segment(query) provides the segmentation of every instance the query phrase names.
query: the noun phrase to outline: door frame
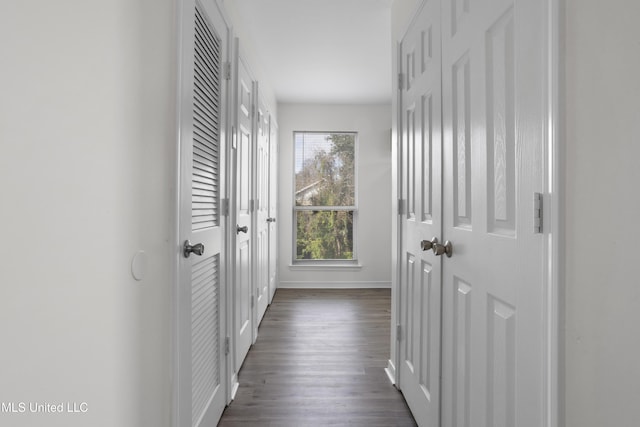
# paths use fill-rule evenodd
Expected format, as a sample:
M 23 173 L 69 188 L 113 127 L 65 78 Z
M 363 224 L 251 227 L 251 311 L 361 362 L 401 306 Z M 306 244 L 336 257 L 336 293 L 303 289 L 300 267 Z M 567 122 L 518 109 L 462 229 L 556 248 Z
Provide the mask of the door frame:
M 547 63 L 545 103 L 546 135 L 544 159 L 545 192 L 543 196 L 544 278 L 542 285 L 545 290 L 545 308 L 544 317 L 546 322 L 545 353 L 545 393 L 544 400 L 546 427 L 557 427 L 561 425 L 564 409 L 562 374 L 564 370 L 561 322 L 563 314 L 564 242 L 564 208 L 562 203 L 564 192 L 563 168 L 564 162 L 561 89 L 562 75 L 562 13 L 561 0 L 545 0 L 547 14 L 545 31 L 547 39 L 546 58 Z M 398 83 L 394 83 L 394 94 L 392 98 L 392 116 L 393 122 L 392 143 L 392 206 L 394 218 L 392 222 L 392 290 L 391 325 L 391 357 L 385 370 L 390 380 L 399 389 L 403 388 L 400 379 L 400 349 L 398 338 L 400 303 L 399 292 L 402 270 L 398 263 L 401 258 L 402 242 L 401 216 L 406 202 L 401 199 L 402 153 L 401 149 L 402 137 L 401 90 Z M 399 79 L 400 49 L 401 42 L 426 0 L 417 4 L 409 20 L 402 29 L 400 40 L 394 41 L 393 68 L 394 79 Z

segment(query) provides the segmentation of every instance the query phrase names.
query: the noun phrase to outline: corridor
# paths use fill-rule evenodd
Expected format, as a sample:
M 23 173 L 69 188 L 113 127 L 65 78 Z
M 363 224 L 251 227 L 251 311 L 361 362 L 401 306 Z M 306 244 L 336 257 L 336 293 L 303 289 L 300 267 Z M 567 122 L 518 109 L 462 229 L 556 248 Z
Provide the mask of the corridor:
M 318 290 L 278 289 L 272 304 L 268 310 L 261 325 L 257 341 L 250 351 L 240 372 L 240 386 L 235 399 L 225 411 L 218 426 L 293 426 L 319 426 L 338 425 L 361 426 L 412 426 L 416 425 L 402 395 L 390 383 L 384 371 L 389 356 L 390 316 L 391 297 L 389 289 Z

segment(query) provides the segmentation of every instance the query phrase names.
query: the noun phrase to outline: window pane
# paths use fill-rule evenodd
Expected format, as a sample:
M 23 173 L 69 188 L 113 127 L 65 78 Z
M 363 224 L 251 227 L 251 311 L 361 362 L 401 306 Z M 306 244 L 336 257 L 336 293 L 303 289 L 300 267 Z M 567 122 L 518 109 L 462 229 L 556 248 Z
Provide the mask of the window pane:
M 296 260 L 319 260 L 324 259 L 349 260 L 353 259 L 353 211 L 296 211 L 297 225 L 297 243 Z
M 295 144 L 295 192 L 296 206 L 355 206 L 355 133 L 331 133 L 297 132 L 294 134 Z

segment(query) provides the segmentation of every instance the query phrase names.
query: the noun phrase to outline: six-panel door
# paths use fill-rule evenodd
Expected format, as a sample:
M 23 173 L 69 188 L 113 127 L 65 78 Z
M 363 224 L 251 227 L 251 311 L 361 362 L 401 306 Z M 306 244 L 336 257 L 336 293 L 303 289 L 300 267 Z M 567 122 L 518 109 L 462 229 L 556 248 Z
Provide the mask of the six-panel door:
M 402 254 L 401 279 L 399 297 L 401 301 L 400 318 L 400 375 L 399 384 L 417 422 L 422 425 L 439 426 L 440 396 L 441 273 L 442 263 L 429 248 L 432 239 L 440 236 L 442 227 L 441 205 L 441 108 L 440 15 L 439 0 L 430 0 L 419 12 L 409 30 L 402 40 L 400 51 L 400 68 L 402 75 L 401 102 L 402 146 Z
M 269 185 L 270 181 L 269 170 L 270 165 L 269 152 L 269 115 L 266 107 L 258 91 L 254 90 L 257 95 L 255 123 L 256 133 L 254 178 L 255 188 L 254 194 L 255 206 L 255 236 L 256 241 L 255 250 L 256 258 L 254 264 L 255 278 L 256 312 L 254 340 L 257 335 L 257 329 L 264 315 L 269 302 L 269 224 Z
M 541 426 L 544 422 L 544 336 L 543 237 L 534 230 L 534 192 L 543 192 L 543 175 L 545 83 L 546 14 L 545 3 L 538 0 L 444 0 L 443 5 L 443 120 L 444 126 L 443 177 L 443 238 L 453 242 L 453 257 L 443 260 L 443 404 L 442 425 L 476 427 Z
M 252 159 L 253 143 L 252 122 L 253 82 L 245 63 L 239 55 L 236 47 L 237 75 L 236 111 L 237 117 L 235 161 L 236 171 L 235 193 L 236 207 L 236 254 L 235 265 L 236 271 L 234 287 L 234 321 L 235 363 L 234 372 L 238 372 L 253 341 L 253 301 L 252 238 L 253 228 L 252 219 Z

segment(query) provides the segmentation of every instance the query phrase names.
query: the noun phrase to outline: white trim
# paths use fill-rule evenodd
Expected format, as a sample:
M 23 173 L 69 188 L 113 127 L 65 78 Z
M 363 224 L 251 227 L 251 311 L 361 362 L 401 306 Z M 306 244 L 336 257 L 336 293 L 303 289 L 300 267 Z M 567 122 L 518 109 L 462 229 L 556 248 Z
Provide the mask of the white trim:
M 353 270 L 361 270 L 363 266 L 359 264 L 346 260 L 344 262 L 340 262 L 340 259 L 334 262 L 330 261 L 326 262 L 315 262 L 311 261 L 292 264 L 288 266 L 289 270 L 294 271 L 325 271 L 350 269 Z
M 180 366 L 180 356 L 178 347 L 179 319 L 180 249 L 180 213 L 181 153 L 182 141 L 181 137 L 183 116 L 182 111 L 182 102 L 184 71 L 183 67 L 185 19 L 184 10 L 184 0 L 175 2 L 175 25 L 177 42 L 175 48 L 177 64 L 176 68 L 175 95 L 175 117 L 176 121 L 175 138 L 175 145 L 172 151 L 173 158 L 171 160 L 173 187 L 171 196 L 173 204 L 173 214 L 171 232 L 171 266 L 173 282 L 171 292 L 172 297 L 171 308 L 171 392 L 172 396 L 171 403 L 171 426 L 180 427 L 180 386 L 179 382 Z
M 395 128 L 392 128 L 392 168 L 396 168 L 392 178 L 396 183 L 392 187 L 392 259 L 396 262 L 392 262 L 392 301 L 391 324 L 391 344 L 389 366 L 394 366 L 394 385 L 400 386 L 399 368 L 395 368 L 394 362 L 399 365 L 401 347 L 398 342 L 396 329 L 401 311 L 400 287 L 402 278 L 402 219 L 399 207 L 402 200 L 403 191 L 402 186 L 402 115 L 401 111 L 402 97 L 402 91 L 398 84 L 394 84 L 395 98 L 395 112 L 392 108 L 392 115 L 395 113 Z M 394 74 L 400 73 L 402 60 L 401 51 L 401 39 L 395 43 Z M 409 26 L 415 19 L 420 9 L 424 6 L 424 1 L 416 10 L 412 19 L 403 33 L 408 32 Z
M 291 229 L 292 233 L 291 256 L 291 262 L 296 264 L 297 248 L 297 211 L 353 211 L 352 248 L 352 253 L 353 259 L 344 261 L 353 262 L 358 262 L 358 221 L 359 223 L 358 215 L 359 187 L 358 174 L 359 170 L 358 166 L 359 162 L 359 137 L 360 131 L 356 130 L 344 131 L 332 130 L 334 131 L 322 130 L 294 130 L 292 133 L 292 152 L 293 156 L 292 163 L 293 167 L 291 176 L 292 186 L 291 198 L 292 208 L 292 225 Z M 296 148 L 295 137 L 297 133 L 304 134 L 354 134 L 354 206 L 296 206 L 296 173 L 295 169 L 296 155 Z M 321 262 L 332 261 L 330 260 L 311 260 L 310 262 L 318 261 Z
M 386 374 L 392 385 L 396 386 L 396 370 L 394 365 L 390 359 L 387 366 L 384 370 Z
M 547 79 L 547 142 L 545 162 L 545 183 L 548 202 L 543 208 L 546 225 L 545 236 L 545 272 L 547 330 L 546 355 L 546 391 L 545 402 L 547 427 L 557 427 L 565 423 L 561 422 L 564 404 L 561 394 L 560 374 L 562 373 L 561 350 L 561 320 L 563 313 L 560 303 L 562 292 L 560 288 L 564 272 L 563 241 L 563 183 L 562 175 L 564 159 L 560 141 L 563 135 L 562 120 L 561 78 L 562 74 L 561 59 L 561 33 L 562 29 L 560 0 L 548 0 L 547 33 Z
M 229 398 L 228 404 L 229 404 L 234 400 L 236 395 L 239 388 L 239 384 L 238 377 L 237 373 L 233 373 L 231 376 L 231 381 L 230 379 L 231 384 Z
M 375 282 L 369 281 L 345 281 L 341 282 L 337 281 L 329 281 L 325 282 L 317 281 L 281 281 L 278 285 L 278 289 L 391 289 L 391 282 L 385 281 L 379 281 Z

